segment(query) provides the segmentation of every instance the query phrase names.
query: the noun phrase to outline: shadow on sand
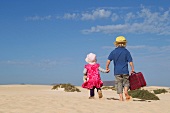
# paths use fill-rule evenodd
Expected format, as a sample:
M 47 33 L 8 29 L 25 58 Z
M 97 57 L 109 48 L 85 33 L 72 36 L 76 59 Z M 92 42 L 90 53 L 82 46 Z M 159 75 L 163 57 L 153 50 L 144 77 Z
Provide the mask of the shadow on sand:
M 132 101 L 137 101 L 146 102 L 150 102 L 152 101 L 148 101 L 143 99 L 132 99 Z M 120 100 L 117 98 L 111 97 L 113 98 L 107 98 L 107 100 Z

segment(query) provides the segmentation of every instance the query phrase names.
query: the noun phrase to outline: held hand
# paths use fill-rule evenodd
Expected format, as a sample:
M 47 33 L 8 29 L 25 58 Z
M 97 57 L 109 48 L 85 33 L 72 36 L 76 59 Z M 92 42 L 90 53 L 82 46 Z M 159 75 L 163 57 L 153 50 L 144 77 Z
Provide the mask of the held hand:
M 110 70 L 107 66 L 106 69 L 106 70 Z
M 106 73 L 109 73 L 110 71 L 109 67 L 107 70 L 106 68 Z

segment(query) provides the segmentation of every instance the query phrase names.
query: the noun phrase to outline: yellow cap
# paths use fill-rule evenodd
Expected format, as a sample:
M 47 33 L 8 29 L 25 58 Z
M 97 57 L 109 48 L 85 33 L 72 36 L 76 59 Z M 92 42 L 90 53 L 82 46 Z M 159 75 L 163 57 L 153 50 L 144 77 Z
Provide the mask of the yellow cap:
M 121 43 L 126 43 L 127 42 L 125 37 L 123 36 L 119 36 L 116 38 L 116 42 L 115 40 L 114 44 Z

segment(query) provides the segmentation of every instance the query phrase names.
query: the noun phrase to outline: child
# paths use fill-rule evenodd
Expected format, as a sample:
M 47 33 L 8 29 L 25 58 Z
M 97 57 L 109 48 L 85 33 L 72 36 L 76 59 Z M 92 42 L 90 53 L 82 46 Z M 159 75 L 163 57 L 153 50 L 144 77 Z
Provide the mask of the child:
M 96 55 L 92 53 L 88 54 L 85 60 L 88 64 L 86 64 L 83 72 L 84 76 L 83 78 L 84 82 L 82 85 L 83 89 L 84 88 L 90 89 L 90 95 L 89 99 L 94 99 L 95 93 L 94 95 L 94 90 L 96 87 L 98 94 L 99 98 L 102 98 L 103 97 L 102 93 L 101 88 L 103 85 L 103 83 L 100 77 L 100 75 L 99 71 L 104 72 L 102 73 L 107 73 L 110 71 L 108 70 L 102 69 L 99 64 L 98 64 L 96 59 Z
M 131 68 L 131 73 L 135 72 L 134 71 L 134 67 L 132 58 L 130 52 L 125 48 L 126 46 L 127 41 L 126 41 L 125 37 L 121 36 L 117 37 L 115 42 L 114 43 L 116 47 L 110 54 L 108 57 L 108 59 L 106 63 L 106 69 L 109 69 L 110 62 L 113 60 L 114 66 L 114 73 L 116 81 L 115 83 L 118 83 L 114 86 L 118 86 L 116 87 L 118 95 L 119 93 L 120 101 L 121 101 L 125 100 L 123 98 L 123 88 L 124 90 L 125 95 L 127 101 L 128 100 L 131 98 L 128 94 L 129 84 L 129 76 L 128 63 L 130 64 Z

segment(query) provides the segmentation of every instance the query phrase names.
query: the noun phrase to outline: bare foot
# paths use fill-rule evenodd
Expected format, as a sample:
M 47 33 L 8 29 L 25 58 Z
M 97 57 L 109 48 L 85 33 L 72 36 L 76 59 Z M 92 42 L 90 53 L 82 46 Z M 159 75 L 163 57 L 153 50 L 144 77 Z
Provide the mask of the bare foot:
M 124 99 L 122 98 L 120 98 L 119 101 L 124 101 Z
M 127 94 L 125 94 L 126 100 L 130 100 L 132 97 Z

